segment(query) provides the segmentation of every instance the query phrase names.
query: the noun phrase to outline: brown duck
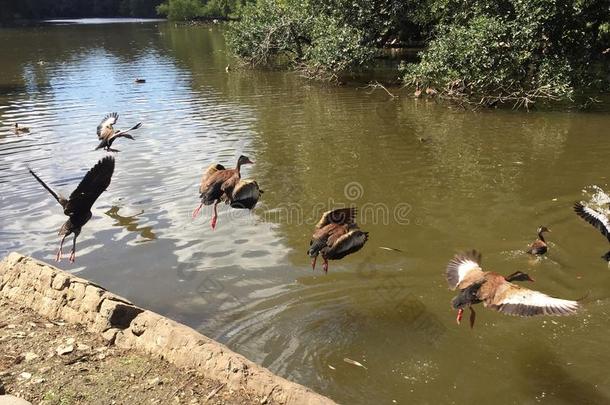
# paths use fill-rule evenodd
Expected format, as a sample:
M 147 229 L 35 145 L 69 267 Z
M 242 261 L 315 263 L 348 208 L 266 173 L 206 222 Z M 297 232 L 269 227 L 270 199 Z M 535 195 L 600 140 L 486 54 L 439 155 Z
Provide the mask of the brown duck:
M 30 169 L 28 170 L 34 177 L 59 203 L 63 208 L 64 214 L 70 218 L 63 224 L 58 234 L 62 236 L 59 248 L 55 259 L 60 262 L 62 255 L 62 249 L 65 238 L 71 234 L 74 234 L 73 245 L 69 258 L 70 262 L 74 262 L 76 257 L 76 240 L 80 233 L 83 226 L 89 221 L 92 216 L 91 210 L 92 206 L 102 192 L 106 190 L 110 183 L 115 165 L 114 157 L 108 156 L 102 159 L 91 169 L 87 173 L 76 188 L 67 199 L 54 191 Z
M 579 308 L 578 302 L 569 300 L 554 298 L 540 292 L 528 289 L 512 283 L 511 281 L 524 280 L 532 280 L 524 273 L 517 272 L 508 277 L 492 272 L 485 272 L 480 268 L 481 254 L 475 250 L 458 254 L 449 262 L 446 271 L 446 276 L 450 290 L 460 289 L 459 293 L 452 301 L 452 307 L 458 311 L 457 320 L 459 325 L 465 307 L 470 308 L 470 326 L 474 326 L 476 315 L 471 305 L 483 302 L 483 305 L 508 315 L 522 316 L 547 315 L 570 315 L 576 313 Z
M 368 232 L 361 231 L 355 222 L 356 208 L 352 207 L 332 210 L 324 213 L 317 225 L 310 242 L 310 247 L 307 253 L 312 259 L 312 268 L 315 269 L 316 261 L 319 254 L 321 254 L 324 261 L 323 266 L 323 271 L 328 272 L 328 260 L 338 260 L 361 249 L 368 240 Z
M 608 215 L 594 209 L 585 206 L 579 202 L 574 204 L 574 210 L 578 216 L 599 230 L 604 237 L 610 242 L 610 219 Z M 610 264 L 610 251 L 609 251 L 601 257 Z
M 114 141 L 119 138 L 122 137 L 134 140 L 135 138 L 127 132 L 141 128 L 142 123 L 138 123 L 129 129 L 122 131 L 113 129 L 113 125 L 118 121 L 119 115 L 115 112 L 114 112 L 107 115 L 97 127 L 97 135 L 100 142 L 96 149 L 96 150 L 104 148 L 108 151 L 113 152 L 119 152 L 119 150 L 110 148 Z
M 548 246 L 544 238 L 544 232 L 552 232 L 548 228 L 544 226 L 540 226 L 537 230 L 537 239 L 531 244 L 529 248 L 526 252 L 533 255 L 540 256 L 545 254 L 548 250 Z
M 192 217 L 196 218 L 200 211 L 203 205 L 210 205 L 214 204 L 214 212 L 211 223 L 212 229 L 215 229 L 217 220 L 217 205 L 223 201 L 235 208 L 253 208 L 260 196 L 261 192 L 256 181 L 241 181 L 241 166 L 245 164 L 254 164 L 248 157 L 241 155 L 238 159 L 235 169 L 226 169 L 222 164 L 213 164 L 206 169 L 201 179 L 199 190 L 201 201 L 199 205 L 193 212 Z
M 17 134 L 25 133 L 29 133 L 30 131 L 31 130 L 27 127 L 21 126 L 17 123 L 15 123 L 14 126 L 14 132 Z

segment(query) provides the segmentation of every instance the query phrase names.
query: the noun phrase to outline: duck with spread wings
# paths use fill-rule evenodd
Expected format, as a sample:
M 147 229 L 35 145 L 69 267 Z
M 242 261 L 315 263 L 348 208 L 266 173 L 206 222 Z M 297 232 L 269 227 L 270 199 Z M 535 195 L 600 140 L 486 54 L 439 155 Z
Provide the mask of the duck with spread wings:
M 368 232 L 363 232 L 355 222 L 356 211 L 356 207 L 345 208 L 337 209 L 325 212 L 317 224 L 310 243 L 310 247 L 307 253 L 312 259 L 312 268 L 315 269 L 316 262 L 318 255 L 322 255 L 324 261 L 323 266 L 323 271 L 328 272 L 328 260 L 338 260 L 352 253 L 359 251 L 368 240 Z
M 80 233 L 83 226 L 89 221 L 92 216 L 91 208 L 102 192 L 106 190 L 110 183 L 113 173 L 115 165 L 114 157 L 107 156 L 102 159 L 91 169 L 87 173 L 76 188 L 67 199 L 57 193 L 46 184 L 33 170 L 29 169 L 29 171 L 34 177 L 59 203 L 63 207 L 63 211 L 69 218 L 62 226 L 58 234 L 62 236 L 59 248 L 56 257 L 57 262 L 61 260 L 63 244 L 67 236 L 74 234 L 73 245 L 69 258 L 70 262 L 74 262 L 76 257 L 76 240 Z
M 259 187 L 257 182 L 253 180 L 245 180 L 241 178 L 241 167 L 246 164 L 254 164 L 248 157 L 241 155 L 238 159 L 235 169 L 226 169 L 222 164 L 212 164 L 205 170 L 200 182 L 199 192 L 201 201 L 197 208 L 192 212 L 192 218 L 196 218 L 200 211 L 203 205 L 210 205 L 214 204 L 214 212 L 211 223 L 212 229 L 215 229 L 217 221 L 217 206 L 222 200 L 233 208 L 238 208 L 253 209 L 261 195 L 262 191 Z
M 115 152 L 119 152 L 119 150 L 110 148 L 115 140 L 121 137 L 133 140 L 135 139 L 129 132 L 133 130 L 136 130 L 141 127 L 142 123 L 141 122 L 128 129 L 123 131 L 114 129 L 113 125 L 118 121 L 119 115 L 115 112 L 113 112 L 104 117 L 104 118 L 97 128 L 97 135 L 100 142 L 96 149 L 96 150 L 104 148 L 106 151 Z
M 524 280 L 531 280 L 528 276 L 518 272 L 508 277 L 489 271 L 483 271 L 480 265 L 481 261 L 481 254 L 475 250 L 458 254 L 453 257 L 446 268 L 446 279 L 451 290 L 459 289 L 459 293 L 452 301 L 452 307 L 458 311 L 457 319 L 458 325 L 462 318 L 464 308 L 468 307 L 471 311 L 470 318 L 470 324 L 473 328 L 476 315 L 471 305 L 482 302 L 485 307 L 491 308 L 504 314 L 525 317 L 540 315 L 548 315 L 555 316 L 576 314 L 580 306 L 577 301 L 554 298 L 540 292 L 528 289 L 512 283 L 511 281 Z

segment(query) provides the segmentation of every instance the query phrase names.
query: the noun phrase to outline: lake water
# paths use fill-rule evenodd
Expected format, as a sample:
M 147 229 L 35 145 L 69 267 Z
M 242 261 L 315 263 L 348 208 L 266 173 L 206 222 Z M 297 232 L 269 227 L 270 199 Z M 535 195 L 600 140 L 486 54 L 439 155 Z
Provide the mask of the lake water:
M 106 153 L 97 150 L 96 126 L 107 112 L 120 112 L 119 129 L 143 121 L 134 141 L 119 139 L 116 169 L 110 186 L 93 207 L 94 215 L 79 237 L 77 263 L 60 262 L 60 267 L 94 281 L 135 302 L 191 326 L 284 377 L 301 383 L 344 404 L 464 403 L 492 398 L 495 403 L 610 404 L 609 348 L 610 270 L 600 256 L 608 250 L 608 243 L 570 210 L 574 201 L 586 198 L 582 191 L 593 184 L 608 190 L 609 113 L 465 111 L 410 97 L 403 89 L 390 89 L 401 97 L 392 100 L 385 92 L 351 86 L 335 87 L 310 82 L 291 72 L 241 70 L 226 52 L 221 26 L 181 26 L 159 21 L 145 23 L 50 25 L 0 30 L 0 50 L 5 57 L 0 75 L 0 255 L 15 251 L 52 262 L 64 217 L 58 204 L 27 173 L 28 164 L 55 188 L 69 195 L 87 170 Z M 583 313 L 571 318 L 514 318 L 479 308 L 476 329 L 456 325 L 444 274 L 445 265 L 456 251 L 475 247 L 483 252 L 485 268 L 508 274 L 521 269 L 537 279 L 533 287 L 556 296 L 575 299 L 586 296 Z M 221 208 L 217 231 L 210 230 L 210 206 L 193 222 L 189 216 L 198 203 L 198 182 L 203 169 L 214 161 L 233 166 L 240 153 L 250 156 L 257 163 L 244 169 L 244 177 L 255 178 L 266 192 L 254 213 Z M 371 236 L 363 251 L 331 264 L 329 274 L 312 270 L 306 252 L 314 223 L 322 209 L 348 204 L 360 207 L 359 223 Z M 537 262 L 523 253 L 539 225 L 551 227 L 549 256 Z M 31 128 L 28 134 L 16 135 L 10 127 L 16 122 Z

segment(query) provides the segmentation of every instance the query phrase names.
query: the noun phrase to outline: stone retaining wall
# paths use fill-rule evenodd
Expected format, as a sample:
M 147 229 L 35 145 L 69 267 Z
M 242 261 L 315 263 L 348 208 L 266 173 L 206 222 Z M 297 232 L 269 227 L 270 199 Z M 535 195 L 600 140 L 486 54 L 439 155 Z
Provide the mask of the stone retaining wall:
M 106 340 L 122 348 L 139 350 L 163 358 L 179 367 L 196 370 L 208 377 L 227 384 L 232 389 L 243 387 L 273 402 L 289 404 L 334 404 L 334 402 L 300 385 L 277 376 L 266 369 L 233 352 L 223 345 L 202 335 L 193 329 L 153 312 L 143 309 L 89 281 L 72 275 L 40 261 L 12 252 L 0 264 L 0 297 L 16 303 L 26 305 L 46 317 L 84 325 L 90 330 L 102 334 Z

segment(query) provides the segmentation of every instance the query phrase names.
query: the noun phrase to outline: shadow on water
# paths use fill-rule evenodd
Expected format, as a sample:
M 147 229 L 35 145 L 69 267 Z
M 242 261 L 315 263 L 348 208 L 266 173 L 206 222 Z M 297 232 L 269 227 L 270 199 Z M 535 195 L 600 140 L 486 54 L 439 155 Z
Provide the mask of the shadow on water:
M 139 233 L 142 238 L 146 241 L 150 241 L 156 239 L 157 237 L 153 231 L 153 226 L 138 226 L 138 217 L 145 212 L 143 210 L 136 214 L 129 216 L 123 216 L 119 214 L 120 207 L 114 205 L 110 210 L 106 211 L 105 214 L 116 221 L 117 221 L 116 225 L 126 228 L 127 231 L 131 232 L 135 232 Z
M 530 353 L 525 357 L 520 357 L 520 362 L 518 366 L 522 374 L 523 380 L 518 384 L 521 388 L 527 390 L 531 398 L 535 398 L 537 402 L 560 404 L 581 404 L 600 405 L 610 403 L 610 396 L 601 392 L 596 384 L 586 381 L 574 370 L 570 370 L 570 366 L 549 348 L 539 344 L 536 351 L 531 351 L 531 346 L 525 346 L 521 348 Z

